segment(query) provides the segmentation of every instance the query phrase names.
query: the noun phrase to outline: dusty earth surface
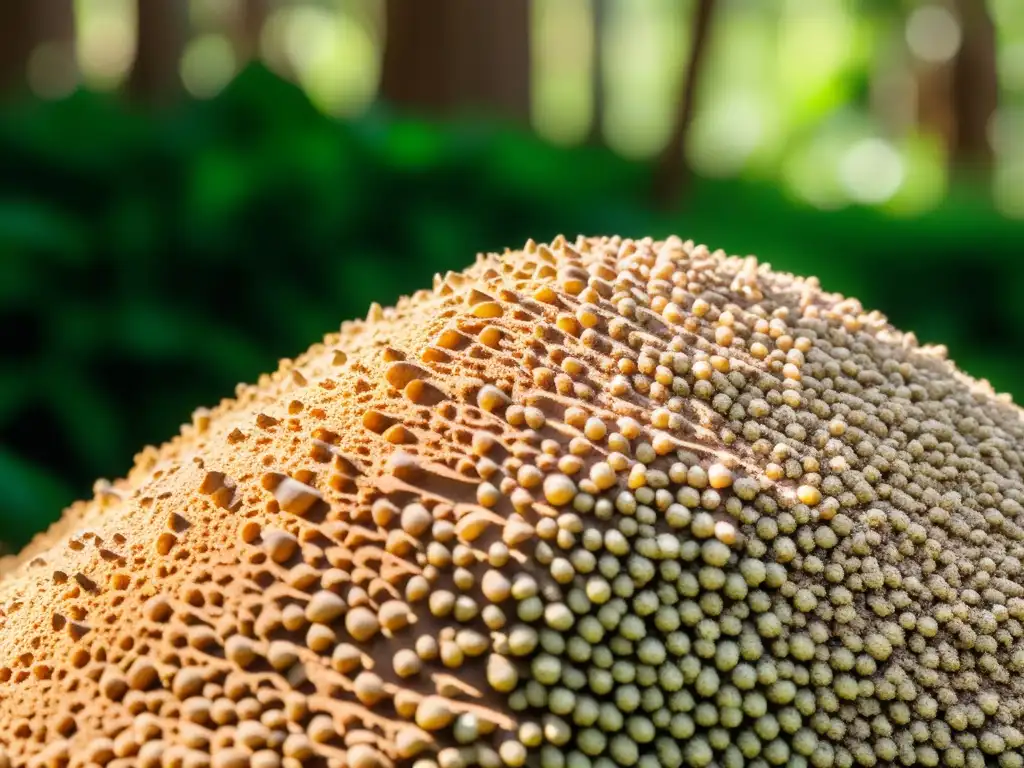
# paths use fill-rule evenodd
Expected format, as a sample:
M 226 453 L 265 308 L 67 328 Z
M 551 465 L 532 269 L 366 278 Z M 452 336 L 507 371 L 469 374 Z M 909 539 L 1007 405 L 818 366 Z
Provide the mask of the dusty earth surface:
M 388 309 L 378 307 L 209 411 L 201 408 L 170 443 L 141 451 L 126 479 L 97 483 L 93 499 L 73 505 L 54 527 L 0 567 L 0 766 L 53 765 L 385 768 L 687 766 L 1024 765 L 1023 420 L 1010 401 L 957 371 L 939 347 L 924 347 L 854 301 L 820 291 L 819 284 L 688 242 L 562 237 L 487 257 Z

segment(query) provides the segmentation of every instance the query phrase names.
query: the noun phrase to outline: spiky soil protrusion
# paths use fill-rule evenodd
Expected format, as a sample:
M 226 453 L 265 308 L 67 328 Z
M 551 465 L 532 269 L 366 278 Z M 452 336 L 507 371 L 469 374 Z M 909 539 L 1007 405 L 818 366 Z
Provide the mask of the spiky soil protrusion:
M 200 411 L 171 444 L 142 452 L 127 480 L 106 484 L 10 565 L 0 588 L 0 765 L 216 766 L 385 768 L 688 766 L 1022 766 L 1024 710 L 1023 427 L 1020 410 L 854 301 L 821 292 L 817 284 L 679 240 L 558 239 L 490 257 L 387 310 L 379 307 L 212 411 Z

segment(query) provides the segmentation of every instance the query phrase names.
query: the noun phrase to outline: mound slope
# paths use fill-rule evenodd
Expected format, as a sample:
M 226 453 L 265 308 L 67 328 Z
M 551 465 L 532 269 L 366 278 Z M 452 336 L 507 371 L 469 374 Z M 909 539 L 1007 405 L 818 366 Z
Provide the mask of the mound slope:
M 1024 714 L 1024 425 L 1019 408 L 856 301 L 821 291 L 819 284 L 688 242 L 562 237 L 490 256 L 385 310 L 379 306 L 211 410 L 200 410 L 170 443 L 141 451 L 125 480 L 97 484 L 93 499 L 73 505 L 54 528 L 4 564 L 0 592 L 0 765 L 420 768 L 643 766 L 1022 766 Z

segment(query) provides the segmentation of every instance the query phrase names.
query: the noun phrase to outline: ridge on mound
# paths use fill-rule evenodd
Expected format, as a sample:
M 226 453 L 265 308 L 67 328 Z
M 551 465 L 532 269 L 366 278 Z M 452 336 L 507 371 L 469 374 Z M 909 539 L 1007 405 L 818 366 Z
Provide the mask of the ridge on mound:
M 17 557 L 4 560 L 0 592 L 0 766 L 235 767 L 461 768 L 535 765 L 543 768 L 727 766 L 1024 766 L 1024 422 L 1018 407 L 956 370 L 939 347 L 923 346 L 853 300 L 822 292 L 817 284 L 680 239 L 561 238 L 486 257 L 389 308 L 371 311 L 210 411 L 201 408 L 170 443 L 141 451 L 126 479 L 103 483 Z

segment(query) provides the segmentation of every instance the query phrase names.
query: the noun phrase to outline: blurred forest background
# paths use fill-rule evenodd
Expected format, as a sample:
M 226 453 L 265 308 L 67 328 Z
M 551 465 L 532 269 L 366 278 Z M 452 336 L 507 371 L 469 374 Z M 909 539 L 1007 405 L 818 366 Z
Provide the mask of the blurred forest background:
M 667 234 L 673 232 L 821 278 L 825 288 L 856 295 L 926 341 L 945 342 L 959 365 L 1024 398 L 1024 3 L 1019 0 L 155 0 L 4 0 L 0 5 L 0 387 L 0 540 L 16 549 L 99 478 L 123 475 L 136 449 L 168 438 L 197 406 L 215 403 L 349 318 L 428 284 L 433 273 L 465 266 L 475 253 L 565 233 Z

